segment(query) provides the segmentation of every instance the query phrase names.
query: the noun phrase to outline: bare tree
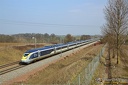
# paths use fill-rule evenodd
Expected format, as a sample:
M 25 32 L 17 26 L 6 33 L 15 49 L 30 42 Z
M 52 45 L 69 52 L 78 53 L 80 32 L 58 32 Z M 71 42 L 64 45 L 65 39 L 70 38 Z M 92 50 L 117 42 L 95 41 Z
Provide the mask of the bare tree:
M 105 15 L 106 23 L 103 27 L 103 32 L 105 36 L 106 34 L 109 38 L 107 40 L 108 43 L 111 43 L 108 45 L 111 45 L 113 49 L 116 49 L 117 63 L 118 64 L 119 51 L 121 47 L 124 43 L 125 37 L 127 33 L 128 23 L 128 0 L 109 0 L 108 3 L 108 4 L 105 8 Z
M 80 40 L 84 40 L 89 39 L 92 37 L 89 35 L 81 35 Z
M 64 43 L 65 41 L 65 43 L 73 41 L 73 36 L 71 34 L 67 34 L 65 37 Z

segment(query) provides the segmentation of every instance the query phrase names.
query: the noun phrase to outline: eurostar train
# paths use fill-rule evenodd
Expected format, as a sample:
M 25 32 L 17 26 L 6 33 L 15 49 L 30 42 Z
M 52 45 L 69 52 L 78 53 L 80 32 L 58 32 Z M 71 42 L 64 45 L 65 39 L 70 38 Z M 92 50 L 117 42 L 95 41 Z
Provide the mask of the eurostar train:
M 61 43 L 63 44 L 54 44 L 56 45 L 47 46 L 40 48 L 33 49 L 26 51 L 22 57 L 21 62 L 20 60 L 20 65 L 21 63 L 24 64 L 22 63 L 29 64 L 33 62 L 47 57 L 61 52 L 73 49 L 74 48 L 76 48 L 89 43 L 96 41 L 97 40 L 91 39 L 87 40 L 84 40 L 80 41 L 70 42 L 65 44 Z

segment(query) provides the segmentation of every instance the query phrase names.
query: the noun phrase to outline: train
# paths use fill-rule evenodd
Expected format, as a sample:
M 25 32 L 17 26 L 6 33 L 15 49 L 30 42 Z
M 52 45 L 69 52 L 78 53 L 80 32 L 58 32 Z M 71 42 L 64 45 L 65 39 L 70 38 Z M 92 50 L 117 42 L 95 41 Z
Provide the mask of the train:
M 98 39 L 88 39 L 90 40 L 85 40 L 70 42 L 66 43 L 56 44 L 48 46 L 45 46 L 41 48 L 32 49 L 28 50 L 24 53 L 20 62 L 20 64 L 29 64 L 38 60 L 49 57 L 50 56 L 63 52 L 69 50 L 76 48 L 89 43 L 96 41 Z

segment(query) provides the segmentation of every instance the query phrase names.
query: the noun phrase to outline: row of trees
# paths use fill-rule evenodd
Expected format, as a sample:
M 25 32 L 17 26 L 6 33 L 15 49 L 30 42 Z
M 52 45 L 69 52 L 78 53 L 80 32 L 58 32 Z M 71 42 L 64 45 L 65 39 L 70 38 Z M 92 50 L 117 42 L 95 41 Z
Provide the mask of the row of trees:
M 23 43 L 33 43 L 34 41 L 32 37 L 35 37 L 37 41 L 37 43 L 54 43 L 52 44 L 57 43 L 65 43 L 78 40 L 84 40 L 89 39 L 92 37 L 89 35 L 76 36 L 72 36 L 71 34 L 64 35 L 66 36 L 63 35 L 59 36 L 60 35 L 51 34 L 49 35 L 48 33 L 42 34 L 36 33 L 38 34 L 32 33 L 24 33 L 26 34 L 21 34 L 9 35 L 5 35 L 1 34 L 0 37 L 0 42 L 4 42 L 2 43 L 7 42 L 15 42 L 13 43 L 17 42 L 18 44 L 18 42 Z
M 0 42 L 16 42 L 14 37 L 13 36 L 5 35 L 0 35 Z
M 104 39 L 108 44 L 109 48 L 107 49 L 109 49 L 108 51 L 109 53 L 107 54 L 110 54 L 110 52 L 113 52 L 113 59 L 116 55 L 117 61 L 117 65 L 119 62 L 119 53 L 123 44 L 125 44 L 127 40 L 126 40 L 128 33 L 128 0 L 108 0 L 108 5 L 106 6 L 104 11 L 105 15 L 106 22 L 102 29 L 103 35 L 104 35 Z

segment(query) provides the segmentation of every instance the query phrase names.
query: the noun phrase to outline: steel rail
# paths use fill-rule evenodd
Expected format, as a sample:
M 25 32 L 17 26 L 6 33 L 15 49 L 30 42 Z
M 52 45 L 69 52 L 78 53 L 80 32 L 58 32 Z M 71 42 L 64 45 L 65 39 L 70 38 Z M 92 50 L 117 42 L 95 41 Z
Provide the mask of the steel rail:
M 0 75 L 2 75 L 9 72 L 13 71 L 20 68 L 24 67 L 26 65 L 20 65 L 10 68 L 0 71 Z
M 2 65 L 0 65 L 0 69 L 8 67 L 19 63 L 21 61 L 16 61 L 14 62 Z

